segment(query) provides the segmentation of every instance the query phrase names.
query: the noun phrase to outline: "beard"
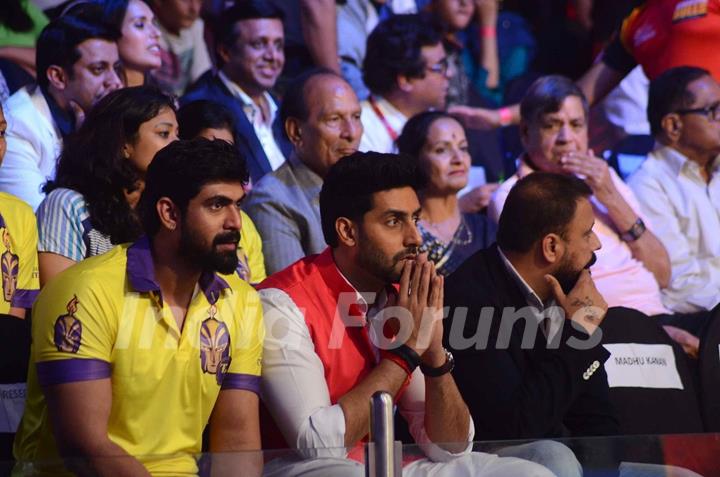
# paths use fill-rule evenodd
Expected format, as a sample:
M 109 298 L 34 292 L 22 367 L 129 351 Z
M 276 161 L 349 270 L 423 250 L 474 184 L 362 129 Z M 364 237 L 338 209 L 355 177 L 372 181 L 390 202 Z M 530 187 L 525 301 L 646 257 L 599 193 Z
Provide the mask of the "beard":
M 387 284 L 399 283 L 402 272 L 402 266 L 399 265 L 407 255 L 417 255 L 419 252 L 417 247 L 406 248 L 391 257 L 387 257 L 380 249 L 376 247 L 365 237 L 360 237 L 360 248 L 358 256 L 358 262 L 362 269 L 381 280 Z
M 229 231 L 215 236 L 209 249 L 204 246 L 202 237 L 184 223 L 180 239 L 180 254 L 192 263 L 199 266 L 203 271 L 216 272 L 223 274 L 230 274 L 237 268 L 239 261 L 237 254 L 237 246 L 240 239 L 240 231 Z M 222 244 L 235 244 L 235 249 L 231 251 L 220 251 L 215 248 Z
M 562 261 L 557 270 L 552 274 L 557 280 L 566 295 L 570 293 L 575 286 L 581 274 L 582 270 L 590 268 L 597 260 L 595 253 L 592 253 L 591 259 L 588 262 L 582 269 L 578 270 L 573 267 L 572 262 L 572 256 L 568 257 Z

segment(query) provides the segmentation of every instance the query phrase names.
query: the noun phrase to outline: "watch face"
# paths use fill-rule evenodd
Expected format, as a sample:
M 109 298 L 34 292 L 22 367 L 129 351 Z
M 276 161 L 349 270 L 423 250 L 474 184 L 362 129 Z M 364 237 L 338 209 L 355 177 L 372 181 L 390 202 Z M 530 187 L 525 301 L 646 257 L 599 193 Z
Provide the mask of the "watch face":
M 646 228 L 644 223 L 642 219 L 638 219 L 632 226 L 629 230 L 621 235 L 621 239 L 627 242 L 636 240 L 645 232 Z

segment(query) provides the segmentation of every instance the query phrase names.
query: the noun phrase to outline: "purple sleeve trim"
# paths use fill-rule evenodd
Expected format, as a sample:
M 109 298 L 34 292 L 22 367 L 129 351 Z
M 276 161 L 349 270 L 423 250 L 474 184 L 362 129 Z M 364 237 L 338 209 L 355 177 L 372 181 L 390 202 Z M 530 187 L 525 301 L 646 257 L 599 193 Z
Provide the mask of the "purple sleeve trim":
M 230 389 L 239 389 L 251 391 L 259 395 L 260 387 L 260 376 L 246 374 L 228 373 L 224 377 L 221 389 L 225 390 Z
M 39 383 L 42 387 L 73 382 L 95 380 L 109 378 L 111 375 L 110 363 L 97 359 L 87 359 L 75 358 L 71 359 L 58 360 L 39 362 L 36 364 Z
M 39 292 L 37 289 L 33 290 L 20 289 L 16 289 L 11 302 L 11 307 L 22 308 L 28 309 L 32 307 Z

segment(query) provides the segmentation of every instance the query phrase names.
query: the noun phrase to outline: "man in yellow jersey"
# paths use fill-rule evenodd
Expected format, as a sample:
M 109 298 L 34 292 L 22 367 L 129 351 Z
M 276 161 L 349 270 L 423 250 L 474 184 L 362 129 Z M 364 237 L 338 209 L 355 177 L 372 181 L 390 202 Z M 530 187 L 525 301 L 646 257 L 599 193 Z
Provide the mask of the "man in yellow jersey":
M 203 429 L 209 424 L 209 451 L 226 453 L 259 449 L 258 391 L 263 333 L 262 315 L 256 292 L 234 273 L 241 227 L 240 204 L 248 176 L 246 166 L 232 146 L 223 141 L 196 140 L 175 142 L 159 152 L 149 167 L 139 209 L 147 236 L 71 267 L 43 289 L 33 309 L 33 344 L 27 408 L 15 442 L 18 473 L 31 474 L 58 473 L 59 461 L 54 467 L 37 462 L 63 456 L 66 468 L 80 475 L 186 475 L 198 472 L 193 454 L 200 453 Z M 213 473 L 242 471 L 243 475 L 260 475 L 263 463 L 259 455 L 243 453 L 212 460 Z
M 0 298 L 0 377 L 0 461 L 11 459 L 12 438 L 17 429 L 23 410 L 25 399 L 29 349 L 30 345 L 30 329 L 29 322 L 25 320 L 26 310 L 31 308 L 39 289 L 37 248 L 38 237 L 35 217 L 31 207 L 20 199 L 4 192 L 0 192 L 0 263 L 2 294 Z M 8 125 L 0 105 L 0 162 L 3 158 L 6 148 L 5 133 Z
M 0 300 L 0 313 L 23 319 L 27 309 L 31 308 L 39 289 L 38 261 L 37 256 L 37 231 L 36 222 L 32 209 L 25 202 L 10 194 L 0 192 L 0 261 L 2 296 Z M 5 134 L 7 129 L 7 124 L 1 104 L 0 106 L 0 164 L 4 157 L 6 150 Z

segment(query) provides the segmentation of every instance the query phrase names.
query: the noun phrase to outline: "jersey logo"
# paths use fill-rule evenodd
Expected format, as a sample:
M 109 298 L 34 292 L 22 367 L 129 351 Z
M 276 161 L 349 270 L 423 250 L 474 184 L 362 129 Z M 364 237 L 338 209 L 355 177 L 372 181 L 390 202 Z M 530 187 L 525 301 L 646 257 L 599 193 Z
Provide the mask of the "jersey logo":
M 79 302 L 75 294 L 66 306 L 67 314 L 59 316 L 55 322 L 54 331 L 54 342 L 58 351 L 72 353 L 77 353 L 81 345 L 82 331 L 82 323 L 73 315 L 77 310 Z
M 695 18 L 707 16 L 708 7 L 708 0 L 683 0 L 676 5 L 672 19 L 672 23 L 677 23 Z
M 230 335 L 227 326 L 222 322 L 214 318 L 217 311 L 215 304 L 210 306 L 209 317 L 202 322 L 200 332 L 200 352 L 201 368 L 204 373 L 215 374 L 218 385 L 222 383 L 224 376 L 228 369 L 231 361 L 230 352 Z
M 239 277 L 245 281 L 249 283 L 250 281 L 250 273 L 249 260 L 246 253 L 245 253 L 240 246 L 237 251 L 238 260 L 238 264 L 236 268 L 236 272 Z
M 12 248 L 11 239 L 9 231 L 5 228 L 3 232 L 2 240 L 6 250 L 0 257 L 0 268 L 2 272 L 2 279 L 3 297 L 6 302 L 11 302 L 17 287 L 17 283 L 19 267 L 19 258 L 17 254 L 12 253 Z

